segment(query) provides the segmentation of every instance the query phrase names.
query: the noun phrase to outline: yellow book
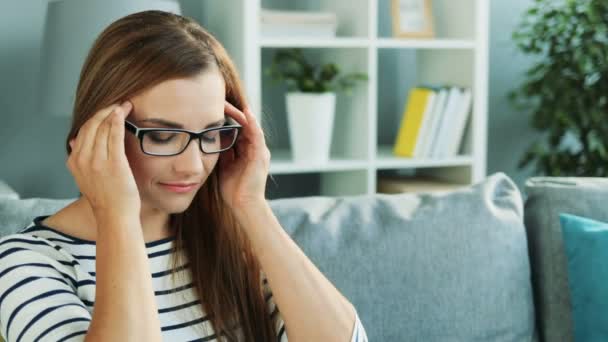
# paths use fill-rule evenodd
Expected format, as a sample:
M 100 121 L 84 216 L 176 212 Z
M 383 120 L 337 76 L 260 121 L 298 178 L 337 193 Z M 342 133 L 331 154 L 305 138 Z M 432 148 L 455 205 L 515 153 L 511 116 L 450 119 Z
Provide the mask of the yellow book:
M 434 92 L 430 89 L 424 88 L 413 88 L 408 95 L 408 100 L 405 107 L 401 123 L 395 144 L 393 148 L 393 154 L 398 156 L 409 157 L 413 157 L 416 143 L 429 97 Z

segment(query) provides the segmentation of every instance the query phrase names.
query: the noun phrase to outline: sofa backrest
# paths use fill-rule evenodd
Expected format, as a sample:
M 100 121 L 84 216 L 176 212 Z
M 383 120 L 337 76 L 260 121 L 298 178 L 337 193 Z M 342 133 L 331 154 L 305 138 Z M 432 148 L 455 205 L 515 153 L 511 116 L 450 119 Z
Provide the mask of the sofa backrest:
M 271 207 L 284 228 L 319 269 L 355 305 L 370 341 L 530 341 L 534 333 L 534 311 L 526 235 L 523 223 L 523 202 L 519 190 L 505 174 L 498 173 L 473 186 L 446 193 L 378 194 L 373 196 L 309 197 L 271 200 Z M 50 214 L 67 204 L 70 200 L 29 199 L 10 202 L 0 200 L 0 234 L 7 234 L 27 224 L 34 216 Z
M 54 213 L 76 199 L 59 199 L 37 198 L 20 199 L 0 198 L 0 237 L 13 233 L 30 224 L 34 217 L 44 215 L 49 215 Z
M 553 342 L 574 341 L 572 311 L 568 281 L 567 260 L 565 255 L 561 229 L 559 221 L 559 213 L 568 213 L 601 221 L 608 222 L 608 179 L 604 178 L 580 177 L 534 177 L 527 180 L 524 191 L 526 196 L 525 207 L 525 220 L 530 250 L 530 256 L 539 332 L 542 341 Z

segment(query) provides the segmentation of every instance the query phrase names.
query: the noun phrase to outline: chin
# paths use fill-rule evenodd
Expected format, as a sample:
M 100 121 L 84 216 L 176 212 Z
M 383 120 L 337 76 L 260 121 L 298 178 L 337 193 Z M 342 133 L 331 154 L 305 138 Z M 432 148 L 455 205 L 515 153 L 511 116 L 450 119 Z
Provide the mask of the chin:
M 169 214 L 176 214 L 181 213 L 187 210 L 192 202 L 192 198 L 190 198 L 190 199 L 186 201 L 186 200 L 181 201 L 177 200 L 174 201 L 169 203 L 165 203 L 164 210 Z
M 187 210 L 193 200 L 193 196 L 188 196 L 178 197 L 172 198 L 168 196 L 163 197 L 157 197 L 150 201 L 152 203 L 151 207 L 159 211 L 169 214 L 176 214 L 181 213 Z

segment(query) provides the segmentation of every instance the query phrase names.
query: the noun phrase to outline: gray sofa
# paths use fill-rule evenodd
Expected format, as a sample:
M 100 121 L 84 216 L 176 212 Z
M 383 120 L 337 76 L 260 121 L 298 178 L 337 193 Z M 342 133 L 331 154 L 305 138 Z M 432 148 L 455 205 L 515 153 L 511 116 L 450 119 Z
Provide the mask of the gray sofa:
M 445 193 L 383 194 L 370 196 L 320 197 L 280 199 L 270 201 L 272 208 L 285 229 L 319 268 L 355 305 L 371 341 L 573 341 L 566 267 L 557 213 L 566 212 L 608 221 L 608 211 L 601 207 L 608 201 L 608 180 L 596 178 L 532 178 L 528 180 L 523 194 L 505 174 L 497 173 L 470 187 Z M 0 198 L 0 236 L 11 233 L 28 224 L 33 216 L 53 213 L 72 200 Z

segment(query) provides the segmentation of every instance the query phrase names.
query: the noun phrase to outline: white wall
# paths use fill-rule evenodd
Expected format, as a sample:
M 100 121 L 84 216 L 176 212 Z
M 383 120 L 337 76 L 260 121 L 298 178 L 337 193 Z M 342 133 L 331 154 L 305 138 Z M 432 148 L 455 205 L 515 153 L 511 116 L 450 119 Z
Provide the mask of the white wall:
M 69 127 L 69 118 L 50 117 L 36 112 L 36 100 L 38 96 L 39 66 L 40 50 L 47 0 L 0 0 L 0 177 L 19 192 L 22 197 L 73 197 L 77 195 L 77 189 L 65 165 L 64 140 Z M 521 82 L 523 72 L 530 62 L 516 51 L 511 39 L 511 33 L 524 9 L 534 0 L 491 0 L 490 35 L 490 75 L 488 173 L 502 171 L 513 177 L 520 186 L 530 172 L 516 170 L 516 164 L 528 144 L 536 134 L 529 127 L 528 118 L 516 112 L 507 102 L 506 93 Z
M 529 6 L 533 4 L 533 0 L 491 0 L 490 39 L 489 111 L 488 132 L 488 174 L 499 171 L 507 173 L 522 188 L 525 179 L 532 175 L 531 167 L 519 171 L 516 166 L 528 146 L 538 135 L 531 127 L 529 123 L 529 117 L 516 111 L 510 104 L 507 98 L 508 92 L 522 83 L 525 70 L 530 66 L 531 60 L 528 56 L 524 56 L 517 49 L 511 38 L 512 32 L 519 23 L 521 15 Z

